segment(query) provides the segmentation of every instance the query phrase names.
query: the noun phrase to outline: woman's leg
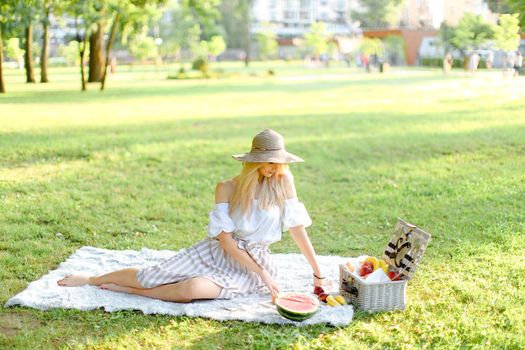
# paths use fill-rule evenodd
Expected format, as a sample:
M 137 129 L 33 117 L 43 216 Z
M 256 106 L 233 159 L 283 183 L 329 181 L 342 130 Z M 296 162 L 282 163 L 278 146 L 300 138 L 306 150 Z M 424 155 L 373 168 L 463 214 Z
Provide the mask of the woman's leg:
M 61 286 L 80 286 L 88 284 L 98 286 L 102 284 L 107 284 L 112 283 L 127 287 L 139 288 L 143 288 L 137 279 L 137 275 L 138 269 L 134 268 L 126 268 L 99 276 L 90 276 L 92 277 L 77 274 L 67 275 L 56 283 Z
M 114 291 L 140 295 L 160 300 L 178 302 L 188 302 L 199 299 L 214 299 L 218 297 L 223 287 L 221 287 L 205 277 L 196 277 L 173 284 L 169 284 L 147 289 L 142 288 L 128 287 L 112 283 L 100 285 L 100 288 Z

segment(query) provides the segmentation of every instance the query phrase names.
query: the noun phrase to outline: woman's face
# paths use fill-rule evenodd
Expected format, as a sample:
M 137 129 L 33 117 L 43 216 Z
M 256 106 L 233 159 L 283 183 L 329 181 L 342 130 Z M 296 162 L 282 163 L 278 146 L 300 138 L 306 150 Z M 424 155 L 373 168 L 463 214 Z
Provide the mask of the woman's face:
M 277 172 L 278 168 L 278 164 L 276 163 L 263 163 L 259 169 L 259 173 L 263 176 L 269 178 L 271 177 Z

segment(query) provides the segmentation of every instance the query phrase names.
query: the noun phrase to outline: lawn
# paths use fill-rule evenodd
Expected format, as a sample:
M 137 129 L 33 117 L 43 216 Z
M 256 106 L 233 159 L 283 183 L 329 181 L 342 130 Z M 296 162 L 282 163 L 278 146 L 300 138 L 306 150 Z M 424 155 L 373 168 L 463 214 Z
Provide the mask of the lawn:
M 384 75 L 367 74 L 350 68 L 306 69 L 298 65 L 273 63 L 276 76 L 265 76 L 266 65 L 253 68 L 251 77 L 234 64 L 222 64 L 223 70 L 239 73 L 230 79 L 177 81 L 164 79 L 166 72 L 142 67 L 122 68 L 108 80 L 108 90 L 101 94 L 94 84 L 87 93 L 80 93 L 77 70 L 59 68 L 50 71 L 51 84 L 26 85 L 21 72 L 8 71 L 6 78 L 8 94 L 0 96 L 0 305 L 58 264 L 83 245 L 115 249 L 181 249 L 203 238 L 216 182 L 236 175 L 241 166 L 230 155 L 249 150 L 252 135 L 270 126 L 285 136 L 288 150 L 303 157 L 307 162 L 292 166 L 300 199 L 306 204 L 314 223 L 308 231 L 318 254 L 356 256 L 361 254 L 380 255 L 399 216 L 432 233 L 432 240 L 413 280 L 409 283 L 407 311 L 370 314 L 358 312 L 348 327 L 311 326 L 302 328 L 215 321 L 198 318 L 146 315 L 136 312 L 53 310 L 45 312 L 26 308 L 0 308 L 0 349 L 76 348 L 80 349 L 189 348 L 193 349 L 242 348 L 397 349 L 416 348 L 517 349 L 525 347 L 525 99 L 524 78 L 503 79 L 498 71 L 470 76 L 458 71 L 445 78 L 438 70 L 394 70 Z M 275 252 L 298 252 L 287 234 L 271 248 Z

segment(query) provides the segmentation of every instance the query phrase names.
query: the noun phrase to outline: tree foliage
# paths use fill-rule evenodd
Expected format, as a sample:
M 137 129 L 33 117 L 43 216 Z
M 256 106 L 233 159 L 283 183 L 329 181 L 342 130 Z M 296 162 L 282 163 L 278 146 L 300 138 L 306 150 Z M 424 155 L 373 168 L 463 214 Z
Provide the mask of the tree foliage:
M 270 24 L 266 23 L 262 25 L 263 29 L 256 34 L 256 38 L 258 50 L 259 58 L 263 60 L 266 60 L 275 56 L 278 50 L 278 44 L 275 32 L 271 29 Z
M 511 14 L 515 13 L 518 14 L 520 29 L 525 32 L 525 0 L 485 0 L 489 7 L 492 12 L 503 14 Z
M 360 47 L 360 51 L 364 54 L 368 56 L 372 55 L 383 56 L 384 50 L 383 42 L 380 39 L 376 38 L 364 38 L 361 43 Z
M 329 34 L 326 29 L 326 24 L 322 22 L 314 22 L 311 26 L 308 32 L 304 35 L 305 41 L 304 40 L 305 46 L 309 53 L 317 57 L 321 55 L 326 53 L 328 48 L 328 42 Z
M 379 28 L 388 27 L 397 23 L 400 17 L 400 8 L 405 0 L 359 0 L 360 10 L 352 10 L 351 15 L 352 19 L 360 22 L 361 27 L 368 28 Z
M 495 26 L 485 21 L 481 16 L 470 13 L 466 13 L 461 19 L 457 26 L 454 29 L 452 38 L 450 40 L 451 45 L 464 53 L 478 48 L 494 37 Z
M 519 29 L 520 31 L 518 14 L 504 14 L 499 17 L 499 25 L 495 27 L 494 42 L 496 47 L 502 50 L 507 51 L 515 51 L 519 46 L 520 40 Z

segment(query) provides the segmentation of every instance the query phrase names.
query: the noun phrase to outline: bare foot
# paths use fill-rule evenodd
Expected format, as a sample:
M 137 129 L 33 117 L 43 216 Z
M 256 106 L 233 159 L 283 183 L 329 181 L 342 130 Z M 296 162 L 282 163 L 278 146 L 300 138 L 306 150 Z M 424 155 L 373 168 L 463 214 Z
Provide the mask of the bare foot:
M 119 292 L 129 293 L 131 292 L 131 288 L 112 283 L 107 283 L 109 284 L 102 284 L 99 286 L 101 289 L 114 291 Z
M 72 274 L 74 275 L 69 274 L 71 275 L 67 275 L 62 279 L 56 282 L 60 286 L 76 287 L 81 286 L 88 284 L 89 284 L 89 277 L 90 276 L 77 274 L 78 275 Z

